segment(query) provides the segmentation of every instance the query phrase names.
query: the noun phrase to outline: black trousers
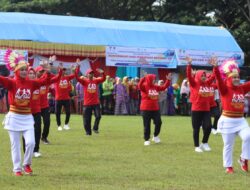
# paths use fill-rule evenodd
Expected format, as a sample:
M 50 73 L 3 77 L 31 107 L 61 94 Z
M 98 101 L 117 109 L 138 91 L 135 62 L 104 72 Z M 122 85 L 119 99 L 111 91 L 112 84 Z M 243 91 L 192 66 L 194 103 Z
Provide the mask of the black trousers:
M 93 130 L 94 130 L 98 131 L 99 129 L 99 125 L 101 118 L 101 111 L 99 103 L 98 105 L 94 105 L 84 106 L 84 111 L 83 118 L 84 126 L 86 133 L 86 134 L 90 135 L 92 134 L 91 125 L 92 112 L 94 111 L 95 118 L 94 127 L 93 125 Z
M 43 139 L 47 139 L 49 134 L 50 126 L 50 108 L 48 107 L 46 108 L 41 109 L 41 116 L 43 120 L 43 128 L 42 137 Z
M 157 111 L 142 111 L 142 115 L 144 128 L 144 140 L 147 141 L 150 139 L 150 134 L 151 118 L 153 121 L 155 126 L 154 135 L 154 136 L 158 136 L 160 132 L 162 123 L 160 112 L 159 110 Z
M 213 117 L 214 118 L 212 126 L 213 129 L 217 130 L 217 124 L 221 114 L 219 106 L 215 106 L 217 107 L 212 107 L 210 110 L 211 117 Z
M 104 96 L 103 95 L 104 103 L 104 113 L 106 114 L 110 114 L 111 112 L 112 97 L 112 94 Z
M 57 100 L 56 103 L 56 117 L 57 125 L 60 126 L 61 126 L 61 113 L 62 107 L 64 107 L 66 115 L 65 122 L 66 126 L 69 122 L 70 116 L 70 100 Z
M 35 143 L 34 152 L 39 152 L 40 143 L 41 133 L 41 114 L 39 111 L 38 113 L 32 114 L 34 119 L 34 127 L 35 139 Z M 25 153 L 25 140 L 22 136 L 23 142 L 23 150 Z
M 199 136 L 200 128 L 202 125 L 203 132 L 203 136 L 202 143 L 207 143 L 211 132 L 211 119 L 210 112 L 208 111 L 192 111 L 191 118 L 192 116 L 192 120 L 193 134 L 194 146 L 197 147 L 199 146 Z

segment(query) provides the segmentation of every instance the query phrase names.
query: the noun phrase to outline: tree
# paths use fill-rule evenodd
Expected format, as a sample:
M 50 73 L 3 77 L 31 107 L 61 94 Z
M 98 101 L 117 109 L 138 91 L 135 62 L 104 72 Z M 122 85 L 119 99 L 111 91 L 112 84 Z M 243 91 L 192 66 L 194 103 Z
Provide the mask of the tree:
M 86 1 L 78 0 L 28 0 L 24 1 L 16 0 L 0 0 L 0 11 L 4 11 L 40 13 L 48 14 L 81 16 L 90 17 L 121 20 L 137 21 L 156 21 L 174 23 L 196 25 L 205 25 L 222 26 L 229 30 L 234 36 L 246 54 L 246 60 L 250 66 L 250 0 L 206 0 L 202 1 L 192 0 L 84 0 Z

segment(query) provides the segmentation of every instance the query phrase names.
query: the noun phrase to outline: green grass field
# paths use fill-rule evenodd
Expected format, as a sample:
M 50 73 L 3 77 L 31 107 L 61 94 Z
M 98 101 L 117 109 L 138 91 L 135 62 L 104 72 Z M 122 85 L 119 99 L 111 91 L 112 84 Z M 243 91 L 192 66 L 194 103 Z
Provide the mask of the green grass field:
M 100 134 L 94 134 L 90 137 L 85 136 L 84 130 L 82 126 L 82 117 L 77 115 L 72 115 L 70 123 L 71 130 L 58 132 L 55 121 L 55 116 L 51 116 L 52 123 L 49 138 L 52 144 L 48 145 L 41 144 L 40 150 L 43 156 L 39 158 L 33 158 L 33 164 L 34 176 L 29 176 L 15 177 L 12 173 L 12 164 L 10 154 L 10 145 L 7 131 L 3 129 L 0 130 L 0 189 L 34 189 L 38 190 L 65 189 L 72 189 L 117 190 L 121 189 L 126 190 L 148 190 L 157 189 L 184 190 L 188 189 L 207 190 L 244 190 L 250 188 L 250 174 L 243 173 L 238 165 L 237 160 L 240 154 L 241 144 L 239 137 L 236 142 L 234 154 L 234 161 L 235 173 L 231 175 L 226 174 L 222 165 L 222 140 L 220 135 L 211 135 L 209 143 L 212 149 L 212 152 L 198 153 L 194 152 L 192 136 L 191 122 L 189 117 L 162 117 L 163 122 L 161 136 L 162 144 L 153 144 L 144 148 L 142 120 L 141 116 L 103 116 L 100 125 Z M 4 115 L 0 115 L 1 121 Z

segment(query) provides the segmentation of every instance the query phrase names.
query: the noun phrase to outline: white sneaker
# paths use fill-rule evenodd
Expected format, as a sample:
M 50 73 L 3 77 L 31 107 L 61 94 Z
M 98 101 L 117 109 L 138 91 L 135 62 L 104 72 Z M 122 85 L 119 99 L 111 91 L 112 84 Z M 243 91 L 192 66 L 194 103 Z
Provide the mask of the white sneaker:
M 215 135 L 218 133 L 217 130 L 213 129 L 212 130 L 211 132 Z
M 69 130 L 71 128 L 69 126 L 65 124 L 64 127 L 65 130 Z
M 199 147 L 195 147 L 195 152 L 202 153 L 204 151 Z
M 61 126 L 59 126 L 58 129 L 58 131 L 62 131 L 63 130 Z
M 41 156 L 41 153 L 38 152 L 34 152 L 33 155 L 36 159 L 37 158 Z
M 150 145 L 150 141 L 145 141 L 144 144 L 144 146 L 149 146 Z
M 161 141 L 159 137 L 157 136 L 155 137 L 153 137 L 152 140 L 153 141 L 156 143 L 160 143 Z
M 204 150 L 205 151 L 211 151 L 211 149 L 208 144 L 209 143 L 204 143 L 203 145 L 203 142 L 200 146 L 200 148 Z

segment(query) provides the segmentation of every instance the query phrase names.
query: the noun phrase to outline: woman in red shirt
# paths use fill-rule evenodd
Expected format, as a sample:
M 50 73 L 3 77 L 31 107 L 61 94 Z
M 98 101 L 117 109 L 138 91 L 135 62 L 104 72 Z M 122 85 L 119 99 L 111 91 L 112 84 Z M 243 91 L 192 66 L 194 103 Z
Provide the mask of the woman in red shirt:
M 223 152 L 223 165 L 226 169 L 226 173 L 233 173 L 233 147 L 235 139 L 237 135 L 241 138 L 242 142 L 242 151 L 240 157 L 238 161 L 241 167 L 244 172 L 248 172 L 248 161 L 250 158 L 250 129 L 248 124 L 244 116 L 244 102 L 245 94 L 250 91 L 250 81 L 240 85 L 239 70 L 237 64 L 234 60 L 230 60 L 226 61 L 221 65 L 219 71 L 217 60 L 216 58 L 211 58 L 211 63 L 214 67 L 213 71 L 215 75 L 217 82 L 218 88 L 221 96 L 222 108 L 222 114 L 218 122 L 218 132 L 222 134 L 222 138 L 224 143 Z M 224 76 L 225 80 L 221 77 Z
M 34 91 L 44 84 L 50 79 L 50 75 L 49 75 L 41 80 L 31 80 L 27 78 L 28 64 L 24 59 L 24 58 L 11 50 L 7 50 L 5 57 L 5 61 L 8 67 L 14 71 L 15 77 L 13 78 L 7 78 L 0 76 L 0 82 L 9 92 L 9 96 L 10 109 L 8 113 L 5 117 L 4 124 L 4 128 L 8 130 L 10 138 L 11 144 L 11 150 L 13 165 L 13 171 L 17 177 L 22 175 L 21 158 L 21 148 L 20 139 L 21 135 L 25 138 L 25 152 L 23 162 L 23 167 L 25 174 L 32 174 L 31 164 L 32 160 L 33 152 L 35 144 L 34 131 L 34 121 L 33 117 L 31 113 L 31 98 Z
M 75 77 L 75 75 L 74 74 L 68 75 L 66 75 L 66 68 L 63 68 L 63 72 L 61 78 L 55 84 L 55 91 L 56 109 L 56 118 L 58 129 L 58 131 L 62 131 L 63 129 L 68 130 L 70 129 L 69 125 L 70 115 L 70 102 L 69 89 L 71 89 L 71 85 L 70 80 L 74 79 Z M 66 115 L 65 120 L 64 126 L 62 129 L 61 124 L 61 113 L 62 107 L 64 107 Z
M 148 74 L 140 80 L 138 86 L 141 92 L 141 100 L 140 109 L 142 113 L 143 122 L 144 128 L 144 141 L 145 139 L 144 145 L 146 146 L 150 145 L 150 140 L 149 142 L 150 136 L 150 128 L 151 118 L 154 122 L 155 126 L 154 136 L 152 140 L 156 143 L 160 143 L 160 139 L 159 136 L 161 128 L 161 124 L 162 124 L 158 101 L 159 95 L 159 91 L 164 91 L 170 84 L 171 77 L 171 73 L 170 73 L 166 76 L 166 80 L 163 86 L 160 86 L 155 84 L 156 76 L 153 74 Z
M 188 57 L 187 60 L 188 63 L 187 68 L 187 77 L 189 81 L 190 87 L 190 99 L 192 103 L 192 109 L 191 107 L 192 112 L 191 117 L 192 117 L 193 137 L 194 144 L 195 148 L 195 152 L 211 151 L 211 149 L 208 144 L 208 140 L 211 132 L 211 127 L 210 106 L 210 95 L 211 97 L 210 87 L 214 79 L 214 77 L 209 77 L 211 78 L 207 79 L 206 74 L 206 72 L 202 70 L 197 71 L 194 76 L 192 75 L 191 68 L 192 59 Z M 202 143 L 203 144 L 199 145 L 199 138 L 200 126 L 202 126 L 203 130 L 203 136 Z

